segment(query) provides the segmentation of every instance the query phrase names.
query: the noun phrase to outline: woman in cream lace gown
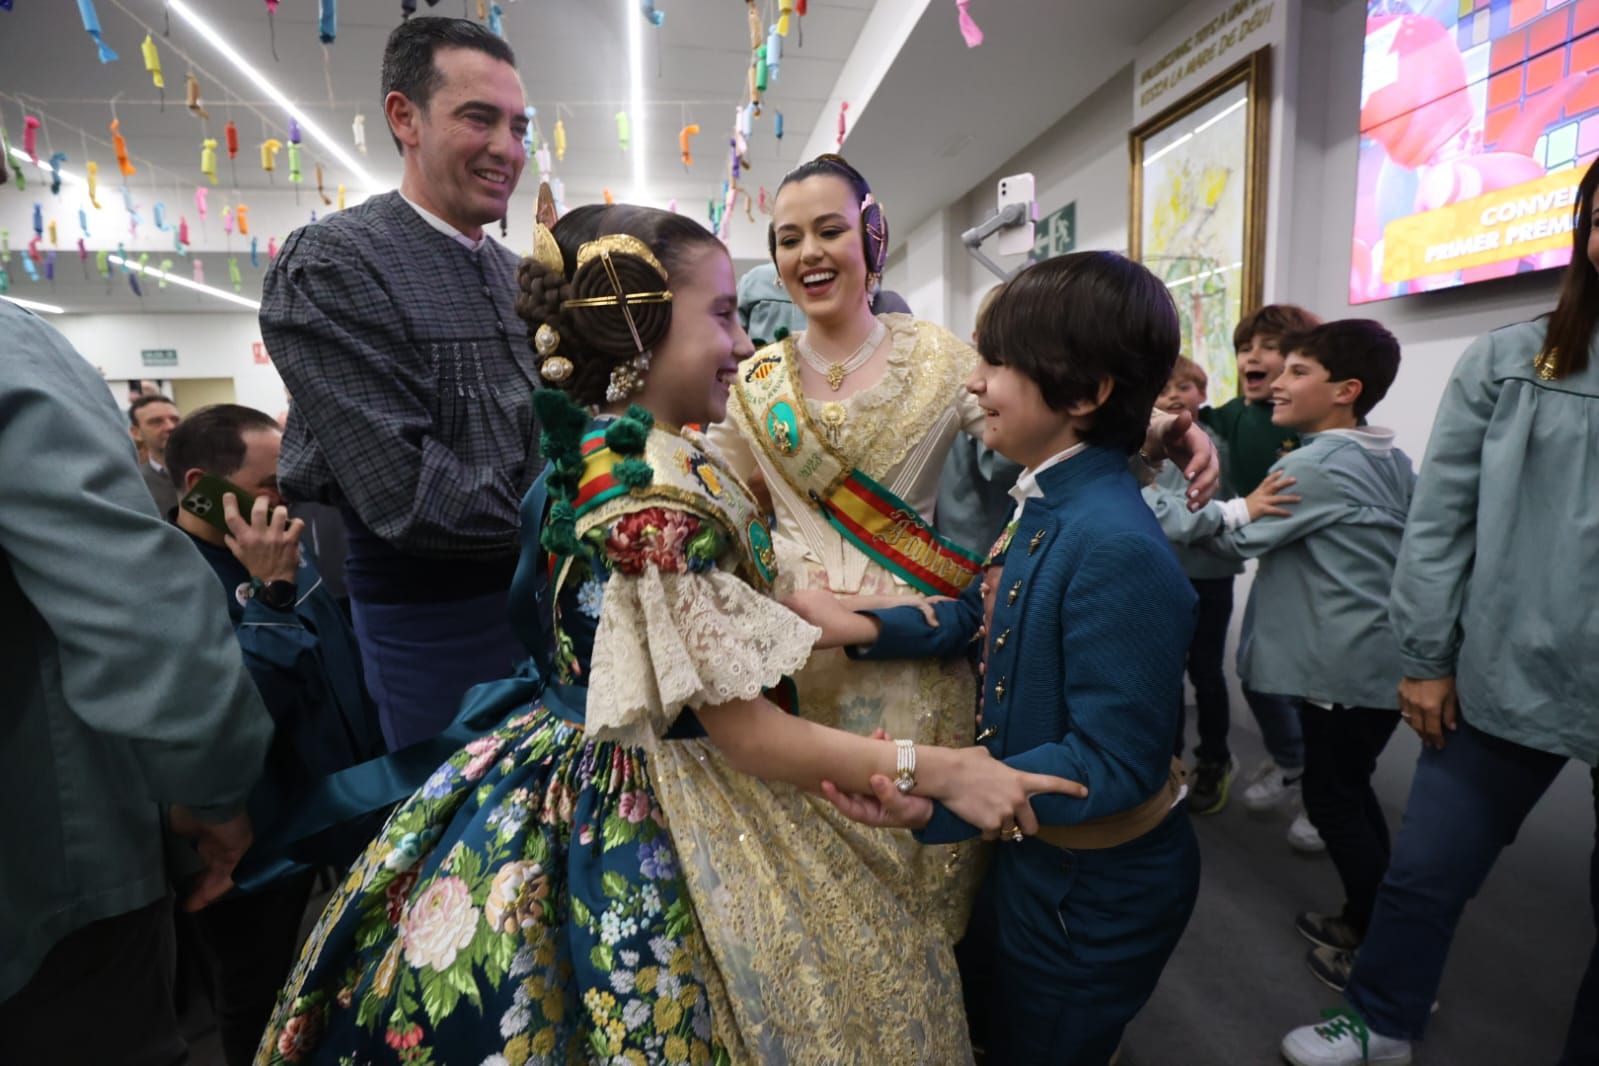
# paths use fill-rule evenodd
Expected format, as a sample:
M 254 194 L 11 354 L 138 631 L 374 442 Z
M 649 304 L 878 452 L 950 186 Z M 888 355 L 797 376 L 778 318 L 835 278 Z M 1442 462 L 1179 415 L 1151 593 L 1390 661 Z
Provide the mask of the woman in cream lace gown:
M 536 396 L 553 503 L 546 508 L 542 481 L 524 503 L 524 555 L 512 590 L 513 618 L 546 683 L 495 687 L 505 706 L 502 723 L 452 756 L 399 808 L 341 885 L 308 940 L 257 1055 L 260 1063 L 521 1065 L 585 1063 L 962 1064 L 971 1059 L 948 940 L 856 855 L 857 840 L 817 817 L 806 793 L 825 777 L 858 790 L 914 752 L 904 786 L 943 800 L 978 825 L 1036 827 L 1027 796 L 1040 791 L 1082 793 L 1067 781 L 1016 772 L 978 748 L 905 747 L 825 728 L 781 711 L 764 696 L 809 657 L 818 632 L 769 597 L 778 567 L 754 498 L 702 437 L 670 426 L 720 419 L 738 362 L 751 348 L 738 324 L 731 262 L 724 247 L 694 223 L 663 212 L 621 206 L 569 217 L 521 269 L 522 299 L 548 388 Z
M 943 327 L 902 314 L 873 316 L 868 307 L 887 248 L 884 218 L 861 175 L 837 156 L 823 156 L 792 171 L 778 189 L 770 244 L 780 277 L 808 324 L 807 331 L 764 348 L 742 366 L 726 420 L 709 435 L 743 479 L 765 481 L 774 508 L 779 597 L 808 588 L 866 597 L 955 594 L 978 570 L 907 527 L 908 513 L 899 517 L 900 549 L 887 559 L 873 558 L 845 530 L 867 540 L 861 526 L 840 521 L 854 505 L 820 508 L 811 493 L 827 496 L 827 474 L 854 468 L 884 490 L 878 500 L 930 520 L 943 463 L 957 432 L 981 433 L 983 412 L 962 385 L 977 363 L 977 353 Z M 973 670 L 964 661 L 855 662 L 841 650 L 817 651 L 794 677 L 803 717 L 863 735 L 880 728 L 893 737 L 934 745 L 964 745 L 973 742 L 976 690 Z M 815 798 L 813 806 L 855 839 L 855 850 L 954 942 L 961 935 L 979 873 L 977 844 L 924 849 L 906 832 L 862 829 L 843 820 L 826 802 Z M 836 457 L 835 470 L 807 471 L 805 445 L 821 444 Z M 785 455 L 796 429 L 802 447 Z M 764 387 L 787 379 L 781 391 Z M 768 417 L 774 403 L 782 417 Z
M 709 434 L 742 479 L 767 485 L 775 514 L 774 547 L 780 569 L 778 596 L 811 589 L 872 599 L 957 594 L 978 575 L 982 560 L 965 550 L 987 551 L 988 545 L 958 546 L 944 541 L 930 526 L 940 477 L 951 443 L 960 431 L 981 437 L 985 413 L 964 386 L 980 358 L 974 349 L 938 325 L 901 314 L 872 315 L 870 308 L 887 250 L 886 220 L 862 175 L 837 155 L 824 155 L 793 170 L 778 188 L 768 242 L 781 281 L 807 322 L 807 330 L 764 348 L 742 364 L 726 419 Z M 815 722 L 864 735 L 878 730 L 925 745 L 971 744 L 975 729 L 975 673 L 965 661 L 854 662 L 841 650 L 818 651 L 795 676 L 801 715 Z M 853 848 L 913 909 L 939 925 L 952 942 L 961 936 L 976 884 L 980 843 L 924 849 L 907 832 L 864 829 L 847 822 L 822 799 L 812 805 L 853 838 Z M 1187 458 L 1198 499 L 1208 498 L 1218 474 L 1213 450 L 1199 429 L 1186 430 L 1158 412 L 1151 425 L 1149 454 L 1160 455 L 1169 440 Z

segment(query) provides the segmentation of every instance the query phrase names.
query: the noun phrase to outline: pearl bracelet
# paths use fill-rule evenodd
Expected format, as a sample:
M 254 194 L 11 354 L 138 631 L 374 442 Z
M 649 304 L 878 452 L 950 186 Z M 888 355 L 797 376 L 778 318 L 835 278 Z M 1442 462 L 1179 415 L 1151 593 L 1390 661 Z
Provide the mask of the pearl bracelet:
M 916 782 L 915 776 L 916 760 L 915 741 L 902 739 L 895 741 L 896 749 L 896 762 L 895 787 L 903 794 L 908 794 L 915 788 Z

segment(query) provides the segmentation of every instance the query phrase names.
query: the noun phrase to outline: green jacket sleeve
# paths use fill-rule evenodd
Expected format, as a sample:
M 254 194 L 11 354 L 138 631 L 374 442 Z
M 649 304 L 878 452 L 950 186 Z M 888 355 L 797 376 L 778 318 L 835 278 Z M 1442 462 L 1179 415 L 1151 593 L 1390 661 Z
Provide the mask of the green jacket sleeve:
M 1390 601 L 1390 616 L 1400 647 L 1404 676 L 1424 680 L 1453 676 L 1461 637 L 1460 617 L 1476 549 L 1476 526 L 1483 445 L 1501 387 L 1492 374 L 1493 335 L 1475 340 L 1456 365 L 1439 406 L 1416 487 L 1397 564 Z
M 69 711 L 99 733 L 125 739 L 144 780 L 135 784 L 156 802 L 188 804 L 205 817 L 226 818 L 237 812 L 259 774 L 273 727 L 248 675 L 226 613 L 217 602 L 215 576 L 180 531 L 161 520 L 136 466 L 127 433 L 104 382 L 58 333 L 31 316 L 19 316 L 0 332 L 0 550 L 23 594 L 50 628 L 59 661 L 49 666 Z

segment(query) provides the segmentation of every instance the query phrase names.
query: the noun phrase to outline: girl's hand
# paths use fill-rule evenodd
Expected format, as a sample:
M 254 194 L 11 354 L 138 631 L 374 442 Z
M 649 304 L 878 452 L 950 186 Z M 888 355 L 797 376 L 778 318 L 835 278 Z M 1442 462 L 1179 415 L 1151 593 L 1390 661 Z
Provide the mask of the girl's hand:
M 946 602 L 953 602 L 953 598 L 941 596 L 923 597 L 903 595 L 856 595 L 838 597 L 839 602 L 851 611 L 883 610 L 911 606 L 917 607 L 930 627 L 936 628 L 940 625 L 933 605 Z
M 874 794 L 867 796 L 841 792 L 831 781 L 823 781 L 821 785 L 822 794 L 837 809 L 851 820 L 874 827 L 920 829 L 928 823 L 933 811 L 933 800 L 923 797 L 901 793 L 889 777 L 878 774 L 869 779 Z
M 1168 458 L 1180 465 L 1189 484 L 1187 493 L 1189 510 L 1198 511 L 1213 497 L 1220 484 L 1220 460 L 1216 448 L 1201 426 L 1195 422 L 1192 414 L 1186 411 L 1174 414 L 1156 409 L 1152 416 L 1142 454 L 1152 460 Z
M 1030 802 L 1031 795 L 1044 793 L 1086 797 L 1088 789 L 1080 783 L 1057 777 L 1018 771 L 993 757 L 984 746 L 959 749 L 926 749 L 946 752 L 947 770 L 939 775 L 940 783 L 934 796 L 959 817 L 982 831 L 984 839 L 994 839 L 1017 828 L 1025 835 L 1036 834 L 1038 823 Z
M 821 589 L 801 589 L 782 599 L 782 604 L 806 621 L 822 630 L 822 634 L 813 647 L 818 650 L 876 643 L 880 626 L 875 618 L 857 613 L 832 593 Z

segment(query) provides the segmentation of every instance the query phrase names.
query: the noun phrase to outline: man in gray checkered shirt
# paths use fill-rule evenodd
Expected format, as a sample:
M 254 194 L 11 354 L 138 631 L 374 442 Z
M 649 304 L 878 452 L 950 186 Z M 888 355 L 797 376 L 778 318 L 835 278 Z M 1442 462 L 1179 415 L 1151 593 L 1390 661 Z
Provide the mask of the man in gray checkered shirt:
M 538 375 L 515 308 L 517 255 L 487 237 L 482 227 L 502 218 L 525 161 L 524 95 L 509 45 L 474 22 L 414 17 L 391 33 L 383 61 L 384 109 L 404 166 L 401 187 L 292 233 L 266 277 L 260 320 L 264 339 L 292 397 L 280 461 L 280 481 L 289 497 L 340 506 L 350 539 L 346 578 L 367 682 L 391 750 L 434 735 L 450 722 L 467 687 L 509 675 L 525 653 L 508 627 L 506 599 L 519 547 L 519 502 L 541 469 L 531 399 Z

